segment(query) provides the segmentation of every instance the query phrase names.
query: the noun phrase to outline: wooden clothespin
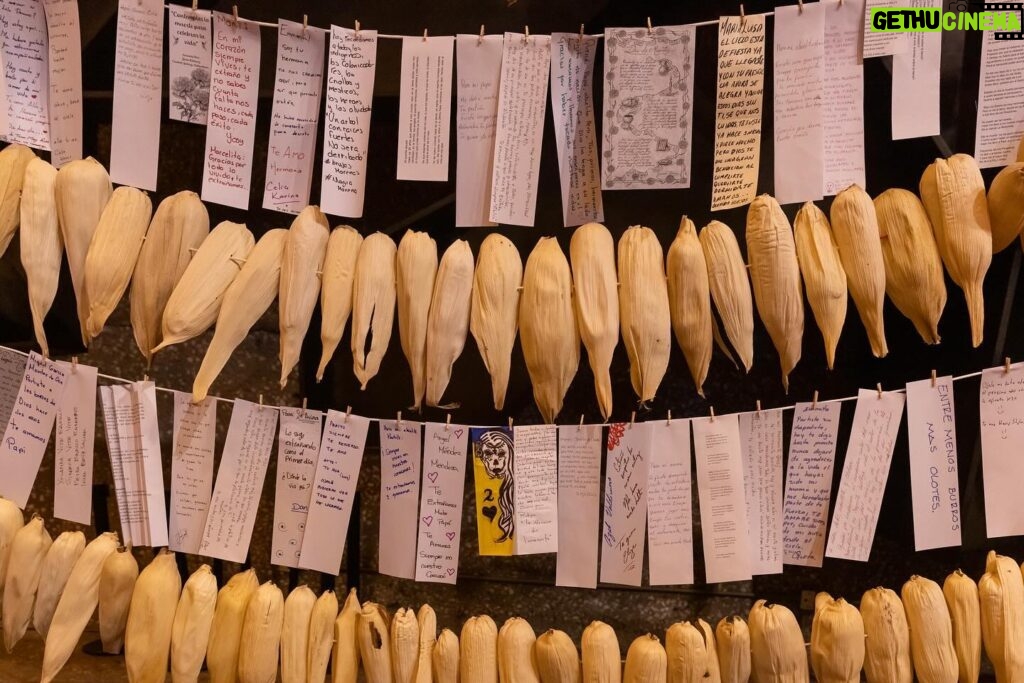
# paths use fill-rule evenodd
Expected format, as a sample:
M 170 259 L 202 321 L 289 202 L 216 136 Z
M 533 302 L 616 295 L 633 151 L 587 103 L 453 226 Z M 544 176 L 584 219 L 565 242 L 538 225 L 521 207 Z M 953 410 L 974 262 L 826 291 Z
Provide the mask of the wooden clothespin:
M 584 416 L 582 413 L 579 421 L 578 430 L 579 431 L 581 431 L 583 426 L 584 420 Z
M 1011 360 L 1009 356 L 1008 356 L 1004 358 L 1004 363 L 1005 373 L 1009 375 L 1011 368 Z
M 523 42 L 525 45 L 528 41 L 530 37 L 529 29 L 528 25 L 526 25 L 524 35 Z
M 304 411 L 308 408 L 307 407 L 308 400 L 305 396 L 302 401 L 302 408 Z
M 142 381 L 144 382 L 148 382 L 149 380 L 148 372 L 144 372 Z
M 744 5 L 741 3 L 739 8 L 740 14 L 740 24 L 741 28 L 745 27 L 746 16 L 745 15 Z
M 647 20 L 647 24 L 648 34 L 649 36 L 653 35 L 653 29 L 651 19 L 648 15 Z
M 354 32 L 356 37 L 358 37 L 360 32 L 361 26 L 360 22 L 358 19 L 354 20 Z
M 510 416 L 508 419 L 508 429 L 511 430 L 513 429 L 513 418 Z
M 882 397 L 883 392 L 881 383 L 877 383 L 876 386 L 878 399 L 881 399 Z
M 815 408 L 817 405 L 819 393 L 816 389 L 813 394 L 812 403 L 812 408 Z
M 350 405 L 346 407 L 345 420 L 346 424 L 347 423 L 351 414 L 352 409 Z
M 709 409 L 710 415 L 710 422 L 714 422 L 715 418 L 715 414 L 714 407 L 710 405 Z
M 78 356 L 77 355 L 73 356 L 72 355 L 71 364 L 71 369 L 73 375 L 77 372 L 78 360 Z
M 396 420 L 396 426 L 401 429 L 402 423 L 402 413 L 401 411 L 397 411 Z
M 630 428 L 634 425 L 636 412 L 634 410 L 632 413 L 631 411 L 631 416 L 629 424 Z
M 838 7 L 842 7 L 843 3 L 843 0 L 838 0 Z
M 803 0 L 798 0 L 798 14 L 802 14 L 804 8 L 804 4 Z
M 423 42 L 427 42 L 428 38 L 428 29 L 425 28 L 423 32 Z
M 449 413 L 446 417 L 446 420 L 445 431 L 448 431 L 450 427 L 451 423 L 451 416 Z
M 238 9 L 238 5 L 233 5 L 232 8 L 233 24 L 237 26 L 239 20 Z
M 478 46 L 482 44 L 485 36 L 485 25 L 481 23 L 480 27 L 479 38 L 478 36 L 477 44 Z
M 671 410 L 667 410 L 667 420 L 666 424 L 670 427 L 672 420 L 672 415 Z
M 306 35 L 308 31 L 308 16 L 307 14 L 303 14 L 303 34 Z
M 260 409 L 264 408 L 264 401 L 263 394 L 259 394 L 258 400 Z
M 762 412 L 761 402 L 758 398 L 758 400 L 756 400 L 756 410 L 757 414 Z
M 198 0 L 192 0 L 192 12 L 193 14 L 197 13 L 198 7 Z
M 931 372 L 931 386 L 933 389 L 936 385 L 936 370 L 932 369 Z
M 584 24 L 582 23 L 580 24 L 579 35 L 579 41 L 580 45 L 582 45 L 584 37 Z

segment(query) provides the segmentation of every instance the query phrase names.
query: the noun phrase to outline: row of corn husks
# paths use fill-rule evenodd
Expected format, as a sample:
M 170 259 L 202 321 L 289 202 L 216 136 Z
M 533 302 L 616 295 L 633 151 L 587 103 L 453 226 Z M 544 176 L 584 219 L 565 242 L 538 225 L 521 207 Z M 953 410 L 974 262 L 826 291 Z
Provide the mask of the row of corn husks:
M 542 418 L 553 422 L 580 362 L 580 341 L 587 350 L 603 418 L 613 412 L 609 364 L 621 336 L 629 358 L 632 385 L 641 402 L 652 400 L 667 370 L 673 329 L 699 393 L 707 376 L 714 338 L 749 371 L 752 364 L 754 302 L 781 359 L 783 384 L 800 359 L 804 326 L 804 289 L 822 336 L 831 368 L 851 295 L 877 357 L 887 353 L 882 311 L 886 294 L 929 344 L 939 342 L 938 323 L 947 299 L 942 264 L 966 296 L 974 346 L 982 342 L 984 309 L 982 287 L 993 253 L 1013 243 L 1024 225 L 1024 162 L 1003 168 L 987 192 L 975 159 L 962 153 L 930 164 L 920 179 L 920 196 L 904 189 L 889 189 L 874 199 L 855 185 L 836 195 L 829 217 L 811 202 L 801 208 L 792 227 L 775 198 L 762 194 L 749 207 L 745 231 L 749 273 L 732 229 L 714 220 L 699 232 L 685 216 L 667 254 L 650 228 L 631 226 L 616 244 L 604 225 L 585 224 L 572 235 L 569 260 L 553 238 L 541 238 L 524 265 L 516 246 L 499 234 L 488 235 L 475 258 L 466 241 L 456 240 L 439 259 L 435 242 L 427 234 L 409 230 L 397 245 L 382 232 L 365 238 L 347 225 L 331 230 L 319 207 L 306 207 L 287 229 L 271 229 L 257 242 L 245 225 L 225 221 L 210 231 L 207 211 L 195 192 L 182 191 L 163 200 L 154 214 L 146 194 L 128 186 L 113 190 L 105 169 L 92 158 L 66 164 L 59 172 L 27 148 L 12 144 L 0 153 L 0 254 L 21 222 L 21 251 L 37 339 L 45 355 L 48 350 L 42 323 L 55 295 L 63 250 L 67 252 L 85 343 L 96 337 L 130 284 L 133 334 L 148 362 L 159 349 L 192 339 L 216 324 L 216 330 L 193 386 L 193 398 L 200 401 L 248 331 L 277 298 L 279 302 L 281 383 L 294 369 L 318 299 L 322 313 L 320 378 L 351 316 L 354 372 L 364 388 L 378 371 L 391 337 L 396 307 L 402 350 L 412 371 L 413 405 L 441 405 L 454 366 L 471 331 L 491 377 L 495 407 L 502 409 L 517 333 Z

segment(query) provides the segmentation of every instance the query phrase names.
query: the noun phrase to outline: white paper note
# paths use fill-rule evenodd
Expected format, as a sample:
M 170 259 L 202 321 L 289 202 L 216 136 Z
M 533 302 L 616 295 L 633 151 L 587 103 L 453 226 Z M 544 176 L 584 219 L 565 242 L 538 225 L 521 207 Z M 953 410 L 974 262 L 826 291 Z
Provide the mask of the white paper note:
M 456 227 L 491 226 L 490 216 L 491 187 L 503 42 L 503 35 L 476 36 L 459 34 L 456 38 L 456 46 L 458 67 L 456 135 Z
M 942 31 L 929 32 L 917 32 L 909 34 L 908 51 L 893 57 L 891 122 L 893 140 L 940 135 L 940 76 Z M 942 0 L 911 0 L 900 5 L 909 8 L 933 8 L 941 10 Z
M 10 129 L 9 106 L 9 101 L 7 93 L 6 70 L 4 59 L 3 49 L 0 49 L 0 139 L 6 140 Z M 0 35 L 2 35 L 2 29 L 0 29 Z
M 205 164 L 201 196 L 203 200 L 242 209 L 248 208 L 252 170 L 259 84 L 261 48 L 260 26 L 245 20 L 235 21 L 232 16 L 213 12 L 213 54 L 209 111 L 206 137 Z
M 774 194 L 780 204 L 821 200 L 824 178 L 823 98 L 824 86 L 824 30 L 825 2 L 808 2 L 801 5 L 780 5 L 775 12 L 774 47 Z
M 341 573 L 341 563 L 369 425 L 369 419 L 336 411 L 328 411 L 326 424 L 321 444 L 305 531 L 302 542 L 299 566 L 306 569 L 314 569 L 327 574 L 337 575 Z
M 397 175 L 398 180 L 435 181 L 448 181 L 448 171 L 454 38 L 449 36 L 439 37 L 407 37 L 403 39 L 401 67 Z
M 8 113 L 6 141 L 19 143 L 42 150 L 50 150 L 48 99 L 48 45 L 45 15 L 42 3 L 38 0 L 6 0 L 0 4 L 0 46 L 2 46 Z
M 558 552 L 558 503 L 557 432 L 554 425 L 514 426 L 515 460 L 515 555 L 546 553 Z
M 648 479 L 648 544 L 650 585 L 687 585 L 694 584 L 692 522 L 692 476 L 690 450 L 690 428 L 688 420 L 676 420 L 669 422 L 652 422 L 652 445 Z
M 57 410 L 55 426 L 54 509 L 54 517 L 87 525 L 91 524 L 93 470 L 97 388 L 97 368 L 57 361 L 65 372 L 65 387 Z
M 421 460 L 421 424 L 406 422 L 399 423 L 380 421 L 379 426 L 381 477 L 378 572 L 387 575 L 414 580 L 416 573 L 416 544 L 417 540 Z
M 65 371 L 60 365 L 33 352 L 29 355 L 26 367 L 10 418 L 6 426 L 0 446 L 0 496 L 9 499 L 24 510 L 29 498 L 44 453 L 48 443 L 65 384 Z
M 1016 160 L 1016 150 L 1024 131 L 1024 107 L 1019 106 L 1024 99 L 1024 40 L 995 40 L 994 31 L 983 31 L 977 106 L 975 149 L 974 155 L 981 168 L 1001 167 Z
M 906 398 L 903 393 L 884 392 L 880 397 L 876 391 L 861 389 L 858 393 L 858 398 L 826 550 L 826 556 L 866 562 L 869 557 L 888 476 L 896 437 L 901 421 Z
M 117 431 L 120 443 L 119 448 L 126 489 L 126 501 L 130 510 L 137 509 L 139 516 L 136 521 L 141 525 L 141 543 L 133 531 L 133 543 L 142 546 L 160 547 L 168 545 L 168 531 L 158 424 L 155 386 L 154 382 L 144 381 L 122 386 L 112 386 L 114 418 L 117 422 Z
M 5 428 L 10 418 L 25 372 L 27 357 L 12 350 L 0 347 L 0 424 Z
M 822 567 L 841 407 L 839 402 L 823 403 L 796 403 L 789 447 L 788 464 L 783 511 L 783 560 L 785 564 L 814 567 Z
M 649 465 L 652 442 L 652 431 L 649 423 L 614 423 L 608 426 L 606 470 L 603 506 L 604 516 L 603 520 L 600 577 L 602 582 L 636 586 L 641 585 L 648 500 L 647 491 Z
M 824 167 L 823 194 L 827 196 L 834 195 L 855 183 L 865 188 L 864 131 L 863 96 L 864 92 L 863 69 L 859 54 L 864 0 L 846 0 L 842 3 L 825 2 L 824 95 L 823 99 Z
M 168 114 L 170 119 L 203 125 L 207 123 L 210 91 L 212 44 L 213 43 L 211 13 L 205 10 L 195 10 L 181 5 L 169 4 L 168 9 L 168 44 L 169 102 Z
M 216 427 L 216 400 L 209 396 L 198 404 L 192 403 L 191 396 L 188 392 L 175 392 L 171 473 L 171 512 L 169 522 L 169 546 L 172 551 L 198 554 L 205 526 L 213 488 Z
M 718 53 L 719 57 L 717 91 L 714 169 L 711 210 L 715 211 L 746 205 L 756 196 L 760 154 L 764 68 L 765 19 L 761 14 L 742 19 L 738 17 L 721 17 L 719 23 Z
M 324 212 L 333 215 L 357 218 L 362 216 L 366 176 L 366 168 L 376 61 L 377 32 L 369 30 L 356 31 L 332 25 L 329 49 L 329 67 L 327 84 L 322 169 L 321 207 Z
M 160 127 L 162 86 L 164 6 L 162 0 L 119 0 L 111 130 L 110 177 L 113 182 L 152 191 L 156 191 L 160 141 Z
M 1020 456 L 1020 444 L 1024 442 L 1024 363 L 1012 364 L 1009 374 L 1002 367 L 987 369 L 982 374 L 980 394 L 980 432 L 982 455 L 986 528 L 988 538 L 1024 535 L 1024 511 L 1019 504 L 1021 483 L 1024 479 L 1024 460 Z
M 903 54 L 909 50 L 909 39 L 910 35 L 906 32 L 884 31 L 873 31 L 871 24 L 872 8 L 895 8 L 912 7 L 914 3 L 903 0 L 867 0 L 863 20 L 863 41 L 861 53 L 863 58 L 867 58 Z
M 120 537 L 123 544 L 133 543 L 133 527 L 136 536 L 143 540 L 144 533 L 138 526 L 138 515 L 134 515 L 134 522 L 129 514 L 126 495 L 124 474 L 121 465 L 120 442 L 117 429 L 117 422 L 113 400 L 113 386 L 99 386 L 99 393 L 102 406 L 102 414 L 104 426 L 104 430 L 115 493 L 120 529 Z
M 558 549 L 556 571 L 556 586 L 596 589 L 598 572 L 598 551 L 600 531 L 600 477 L 603 428 L 599 425 L 563 426 L 558 428 Z
M 247 556 L 253 528 L 273 445 L 278 417 L 277 410 L 237 398 L 234 404 L 200 549 L 200 554 L 235 562 L 244 562 Z
M 523 226 L 533 226 L 539 185 L 539 171 L 547 97 L 547 91 L 550 63 L 550 36 L 537 35 L 528 37 L 517 33 L 506 33 L 503 49 L 491 186 L 490 221 Z
M 936 378 L 933 386 L 931 379 L 906 384 L 910 471 L 915 533 L 915 549 L 918 551 L 942 547 L 959 546 L 961 542 L 961 510 L 959 488 L 953 385 L 952 376 Z
M 551 101 L 559 166 L 564 226 L 574 226 L 589 222 L 604 222 L 593 96 L 593 73 L 598 37 L 566 33 L 553 33 L 551 37 Z
M 326 34 L 320 29 L 281 19 L 279 23 L 277 63 L 263 203 L 263 208 L 297 215 L 309 202 L 316 147 L 321 95 Z
M 271 556 L 271 563 L 279 566 L 298 567 L 303 536 L 306 525 L 313 482 L 315 477 L 318 457 L 321 445 L 321 412 L 282 407 L 280 411 L 274 506 L 274 515 Z
M 749 538 L 751 553 L 751 570 L 753 575 L 766 575 L 782 573 L 783 555 L 783 484 L 782 480 L 783 444 L 782 413 L 776 409 L 739 414 L 739 430 L 744 472 L 744 487 Z
M 465 479 L 465 472 L 469 429 L 462 425 L 445 425 L 428 423 L 425 428 L 422 489 L 418 528 L 416 581 L 455 584 L 457 579 Z
M 78 0 L 44 0 L 44 5 L 48 35 L 48 108 L 51 151 L 51 163 L 58 168 L 67 162 L 82 158 L 82 55 Z

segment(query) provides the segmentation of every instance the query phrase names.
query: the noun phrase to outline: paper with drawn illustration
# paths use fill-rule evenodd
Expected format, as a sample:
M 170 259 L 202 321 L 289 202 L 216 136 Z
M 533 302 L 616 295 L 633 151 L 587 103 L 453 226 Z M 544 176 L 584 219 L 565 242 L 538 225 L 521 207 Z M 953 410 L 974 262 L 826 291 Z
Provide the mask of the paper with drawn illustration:
M 515 485 L 514 481 L 515 451 L 512 429 L 500 427 L 487 428 L 471 428 L 470 434 L 474 475 L 479 554 L 483 556 L 508 556 L 515 554 Z
M 417 545 L 416 581 L 455 584 L 458 571 L 465 475 L 466 453 L 470 429 L 463 425 L 427 423 L 425 427 L 422 488 Z
M 652 441 L 651 423 L 615 423 L 608 426 L 605 485 L 603 502 L 604 518 L 602 529 L 601 565 L 600 576 L 601 582 L 635 586 L 640 586 L 643 568 L 648 502 L 647 497 L 648 475 Z
M 168 7 L 168 62 L 169 82 L 168 115 L 170 119 L 203 125 L 207 124 L 210 90 L 210 75 L 212 52 L 212 14 L 206 10 L 196 10 L 171 3 Z
M 271 563 L 278 566 L 298 567 L 299 558 L 321 442 L 322 414 L 318 411 L 281 407 L 280 412 L 274 505 L 274 516 L 271 555 Z
M 988 538 L 1024 535 L 1024 509 L 1020 505 L 1020 484 L 1024 479 L 1024 458 L 1020 458 L 1020 445 L 1024 440 L 1024 362 L 1010 365 L 1009 373 L 1003 367 L 987 369 L 982 373 L 980 393 L 980 428 L 986 528 Z
M 209 396 L 197 404 L 192 402 L 192 394 L 184 392 L 174 392 L 174 411 L 171 477 L 171 498 L 169 526 L 169 547 L 172 551 L 198 554 L 206 521 L 213 486 L 217 399 Z

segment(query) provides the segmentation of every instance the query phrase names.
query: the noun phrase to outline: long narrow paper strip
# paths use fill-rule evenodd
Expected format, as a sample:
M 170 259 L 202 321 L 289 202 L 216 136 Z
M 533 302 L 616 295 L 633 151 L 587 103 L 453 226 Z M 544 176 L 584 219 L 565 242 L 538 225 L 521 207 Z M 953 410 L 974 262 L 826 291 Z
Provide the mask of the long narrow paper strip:
M 778 410 L 766 410 L 739 414 L 739 429 L 744 471 L 744 485 L 751 556 L 751 570 L 753 575 L 781 574 L 783 562 L 783 440 L 782 413 Z
M 118 434 L 113 397 L 113 386 L 99 386 L 99 392 L 102 408 L 104 431 L 115 494 L 120 530 L 120 541 L 125 544 L 141 544 L 144 540 L 142 533 L 137 529 L 132 528 L 138 524 L 130 522 L 125 485 L 125 480 L 121 462 L 120 441 Z
M 694 583 L 692 520 L 692 477 L 690 443 L 690 425 L 688 420 L 676 420 L 668 422 L 652 422 L 652 446 L 648 482 L 648 544 L 650 585 L 685 585 Z
M 988 538 L 1024 535 L 1024 509 L 1020 504 L 1021 483 L 1024 479 L 1024 458 L 1020 458 L 1020 444 L 1024 442 L 1024 364 L 1018 363 L 1011 366 L 1008 373 L 1005 368 L 989 368 L 982 373 L 980 393 L 980 423 L 986 528 Z
M 321 444 L 322 415 L 317 411 L 310 411 L 299 408 L 281 408 L 276 465 L 276 478 L 274 502 L 274 516 L 271 551 L 271 563 L 279 566 L 298 567 L 299 559 Z
M 171 515 L 169 521 L 169 546 L 172 551 L 198 554 L 205 526 L 213 488 L 216 427 L 216 411 L 217 401 L 212 397 L 208 397 L 198 404 L 192 402 L 191 394 L 184 392 L 174 392 L 174 418 L 172 440 L 171 486 Z
M 826 2 L 825 21 L 825 75 L 823 105 L 824 151 L 824 168 L 823 195 L 832 196 L 854 183 L 865 188 L 864 123 L 864 90 L 863 67 L 859 56 L 864 0 L 844 0 L 843 4 Z
M 555 425 L 514 426 L 514 441 L 516 448 L 516 462 L 515 515 L 516 525 L 515 554 L 520 555 L 558 552 L 557 457 L 557 433 Z
M 503 35 L 489 35 L 482 38 L 476 35 L 457 35 L 456 42 L 458 68 L 456 130 L 456 227 L 472 227 L 495 225 L 489 220 L 494 150 L 503 46 Z
M 601 582 L 635 586 L 640 586 L 643 567 L 648 498 L 648 473 L 651 449 L 652 433 L 650 423 L 616 423 L 609 426 L 605 472 L 604 505 L 604 519 L 602 529 Z
M 67 162 L 82 158 L 83 119 L 82 114 L 82 52 L 78 0 L 44 0 L 48 37 L 48 105 L 51 151 L 51 163 L 58 168 Z
M 516 528 L 515 490 L 516 456 L 513 430 L 503 427 L 471 428 L 469 434 L 472 461 L 478 543 L 478 553 L 482 556 L 509 556 L 515 554 Z
M 558 513 L 559 525 L 556 586 L 588 588 L 593 589 L 597 587 L 600 528 L 600 477 L 603 428 L 599 425 L 559 426 L 558 493 Z
M 381 421 L 379 424 L 381 475 L 378 571 L 382 574 L 414 580 L 416 572 L 416 544 L 418 532 L 419 493 L 420 487 L 422 426 L 418 423 Z
M 913 33 L 909 35 L 909 49 L 903 54 L 894 55 L 892 71 L 892 95 L 891 118 L 893 140 L 940 135 L 940 87 L 942 31 Z M 911 8 L 925 8 L 942 11 L 942 0 L 910 0 L 901 5 Z
M 48 99 L 48 47 L 46 21 L 42 3 L 37 0 L 5 0 L 0 6 L 0 49 L 2 47 L 8 111 L 6 140 L 43 150 L 50 150 Z
M 0 348 L 0 427 L 6 428 L 12 412 L 22 381 L 27 363 L 27 357 L 10 349 Z
M 469 428 L 461 425 L 444 425 L 428 423 L 425 428 L 422 489 L 417 547 L 416 581 L 455 584 L 457 579 L 460 545 L 466 457 Z
M 65 388 L 57 411 L 55 427 L 54 508 L 54 517 L 88 525 L 92 523 L 92 494 L 97 392 L 97 368 L 57 361 L 65 371 Z
M 403 39 L 401 68 L 397 176 L 398 180 L 447 181 L 448 173 L 454 37 L 407 37 Z
M 207 124 L 210 94 L 212 47 L 213 42 L 211 12 L 204 10 L 196 10 L 171 3 L 168 7 L 168 60 L 169 82 L 168 115 L 170 119 L 203 125 Z

